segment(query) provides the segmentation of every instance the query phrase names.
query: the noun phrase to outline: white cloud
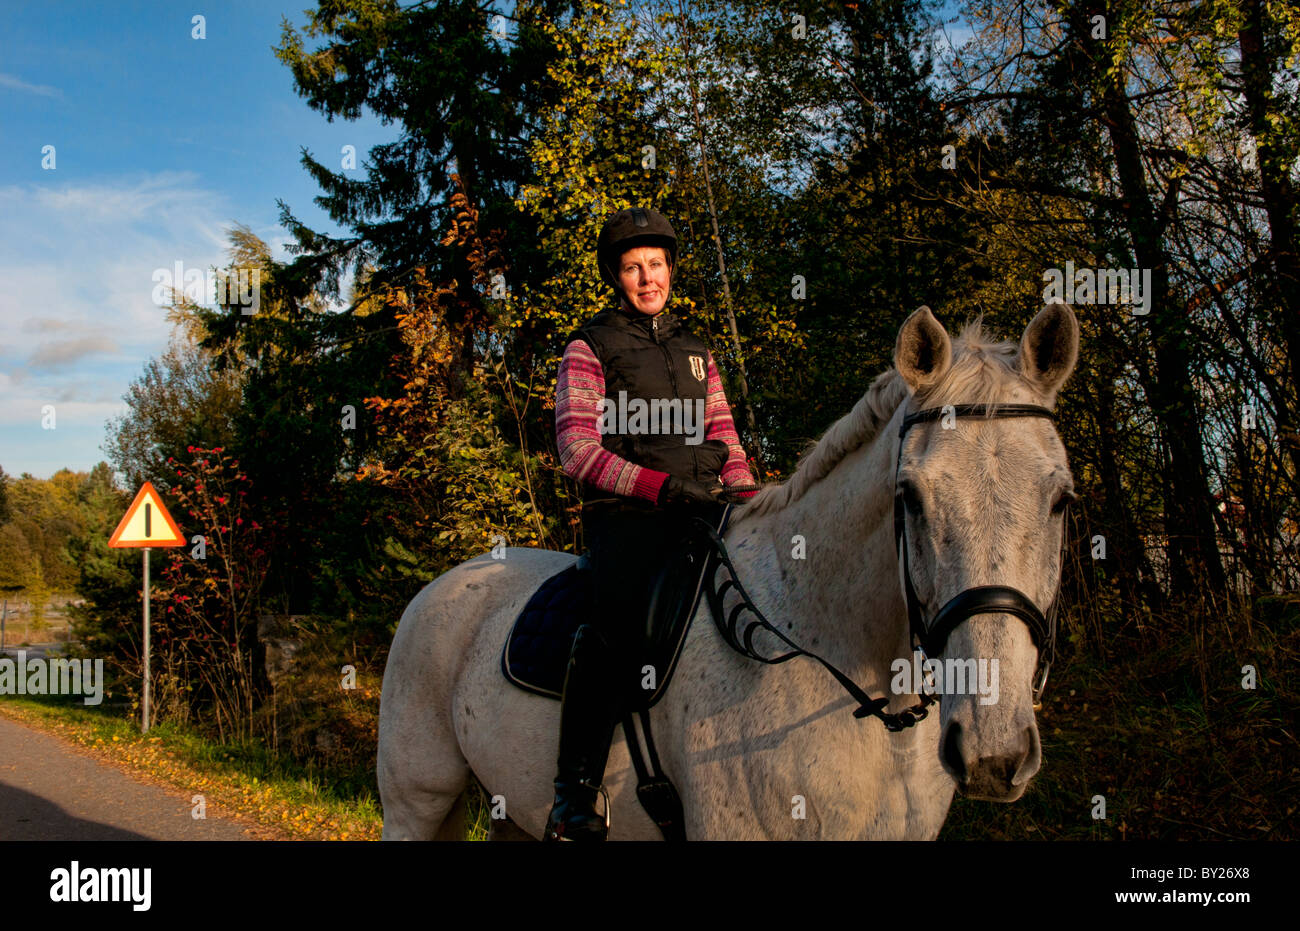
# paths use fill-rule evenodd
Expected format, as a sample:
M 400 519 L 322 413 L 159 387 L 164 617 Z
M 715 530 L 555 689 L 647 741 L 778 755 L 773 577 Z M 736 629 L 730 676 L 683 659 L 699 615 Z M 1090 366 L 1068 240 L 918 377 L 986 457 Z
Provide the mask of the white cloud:
M 63 94 L 61 90 L 52 86 L 32 84 L 24 81 L 12 75 L 0 73 L 0 87 L 11 89 L 43 96 L 62 98 Z
M 62 431 L 65 435 L 76 430 L 89 429 L 94 435 L 96 444 L 103 441 L 105 424 L 108 418 L 126 410 L 122 402 L 78 400 L 72 397 L 61 398 L 51 397 L 28 397 L 0 411 L 0 430 L 26 429 L 29 442 L 35 442 L 47 433 Z M 46 430 L 41 426 L 46 406 L 53 406 L 55 413 L 55 431 Z M 13 458 L 12 451 L 7 449 L 3 455 L 6 460 Z M 69 463 L 70 468 L 84 468 L 83 464 Z M 103 456 L 95 455 L 91 464 Z
M 153 271 L 182 262 L 186 269 L 225 265 L 226 230 L 236 219 L 226 198 L 203 187 L 194 173 L 166 172 L 86 183 L 50 183 L 0 187 L 0 327 L 0 461 L 8 471 L 46 472 L 50 462 L 85 470 L 103 457 L 104 420 L 124 407 L 120 399 L 148 360 L 164 351 L 173 327 L 166 320 L 166 308 L 153 304 Z M 59 411 L 57 431 L 40 430 L 40 407 L 54 403 Z
M 119 228 L 122 223 L 138 220 L 146 217 L 174 224 L 178 219 L 191 216 L 192 209 L 215 205 L 216 198 L 209 192 L 197 186 L 197 176 L 192 172 L 159 172 L 127 184 L 97 184 L 36 187 L 28 190 L 39 208 L 51 214 L 67 214 L 75 217 L 79 222 L 108 223 Z

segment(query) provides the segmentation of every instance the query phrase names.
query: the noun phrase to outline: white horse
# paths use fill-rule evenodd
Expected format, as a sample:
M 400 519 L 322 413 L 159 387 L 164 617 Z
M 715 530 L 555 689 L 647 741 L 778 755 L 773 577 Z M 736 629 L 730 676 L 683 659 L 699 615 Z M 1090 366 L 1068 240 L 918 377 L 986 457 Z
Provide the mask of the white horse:
M 854 718 L 855 703 L 819 663 L 803 658 L 771 666 L 742 657 L 723 642 L 701 599 L 669 690 L 651 712 L 659 759 L 681 795 L 688 839 L 935 839 L 957 788 L 975 798 L 1014 802 L 1042 762 L 1030 691 L 1037 655 L 1027 624 L 1007 613 L 975 615 L 952 631 L 942 656 L 993 660 L 999 667 L 996 702 L 981 694 L 943 694 L 939 712 L 900 732 L 888 732 L 875 717 Z M 975 322 L 954 342 L 925 306 L 910 315 L 898 333 L 893 368 L 879 376 L 852 410 L 824 434 L 785 483 L 767 487 L 734 512 L 724 537 L 741 581 L 762 614 L 800 645 L 827 658 L 874 697 L 889 696 L 891 712 L 916 705 L 915 687 L 891 691 L 893 661 L 913 657 L 893 525 L 900 423 L 915 410 L 968 403 L 1051 405 L 1078 358 L 1078 323 L 1069 307 L 1054 303 L 1037 314 L 1017 344 L 991 342 Z M 474 775 L 509 821 L 493 820 L 493 837 L 540 836 L 553 799 L 561 703 L 507 684 L 499 668 L 503 643 L 523 604 L 541 583 L 576 560 L 570 553 L 511 547 L 500 560 L 485 554 L 450 570 L 424 588 L 407 606 L 393 643 L 383 681 L 377 761 L 386 839 L 462 839 L 467 781 Z M 913 426 L 903 443 L 900 476 L 908 491 L 906 544 L 914 589 L 926 619 L 956 594 L 977 585 L 1014 586 L 1044 610 L 1059 586 L 1062 500 L 1072 496 L 1065 451 L 1049 418 L 973 418 Z M 619 726 L 606 773 L 613 839 L 661 839 L 635 796 L 635 777 Z

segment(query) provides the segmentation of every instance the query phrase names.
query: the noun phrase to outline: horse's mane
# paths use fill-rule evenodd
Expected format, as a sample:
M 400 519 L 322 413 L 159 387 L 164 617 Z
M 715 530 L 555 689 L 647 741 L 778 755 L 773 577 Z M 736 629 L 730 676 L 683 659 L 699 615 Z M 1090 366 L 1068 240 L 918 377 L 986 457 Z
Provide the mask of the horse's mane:
M 908 395 L 908 386 L 894 367 L 876 377 L 851 411 L 836 422 L 804 451 L 793 475 L 783 483 L 765 487 L 734 515 L 737 519 L 780 511 L 801 497 L 809 488 L 831 472 L 838 463 L 860 446 L 874 441 Z M 953 344 L 953 362 L 941 380 L 916 396 L 920 407 L 927 407 L 951 403 L 979 403 L 994 404 L 1005 390 L 1007 380 L 1018 378 L 1018 344 L 1010 341 L 995 341 L 984 329 L 981 317 L 966 324 Z

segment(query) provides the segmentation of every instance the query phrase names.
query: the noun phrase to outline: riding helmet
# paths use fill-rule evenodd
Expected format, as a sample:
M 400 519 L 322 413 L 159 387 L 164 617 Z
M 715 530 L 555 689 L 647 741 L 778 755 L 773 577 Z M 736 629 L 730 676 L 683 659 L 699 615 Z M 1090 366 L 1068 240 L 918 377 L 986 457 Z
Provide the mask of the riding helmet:
M 620 210 L 605 222 L 598 236 L 597 249 L 597 260 L 602 280 L 618 291 L 622 290 L 615 269 L 622 254 L 631 249 L 644 246 L 660 246 L 666 248 L 670 264 L 669 289 L 670 293 L 677 266 L 677 238 L 673 227 L 664 216 L 652 208 L 633 207 Z

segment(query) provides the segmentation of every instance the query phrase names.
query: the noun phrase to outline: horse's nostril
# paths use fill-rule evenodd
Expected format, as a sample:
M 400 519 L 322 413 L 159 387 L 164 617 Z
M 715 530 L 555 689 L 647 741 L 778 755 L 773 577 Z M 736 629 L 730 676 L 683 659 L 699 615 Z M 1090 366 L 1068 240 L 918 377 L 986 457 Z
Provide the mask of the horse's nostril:
M 948 729 L 943 742 L 942 757 L 949 772 L 960 782 L 965 782 L 966 777 L 965 766 L 961 751 L 961 724 L 956 720 L 950 722 Z

